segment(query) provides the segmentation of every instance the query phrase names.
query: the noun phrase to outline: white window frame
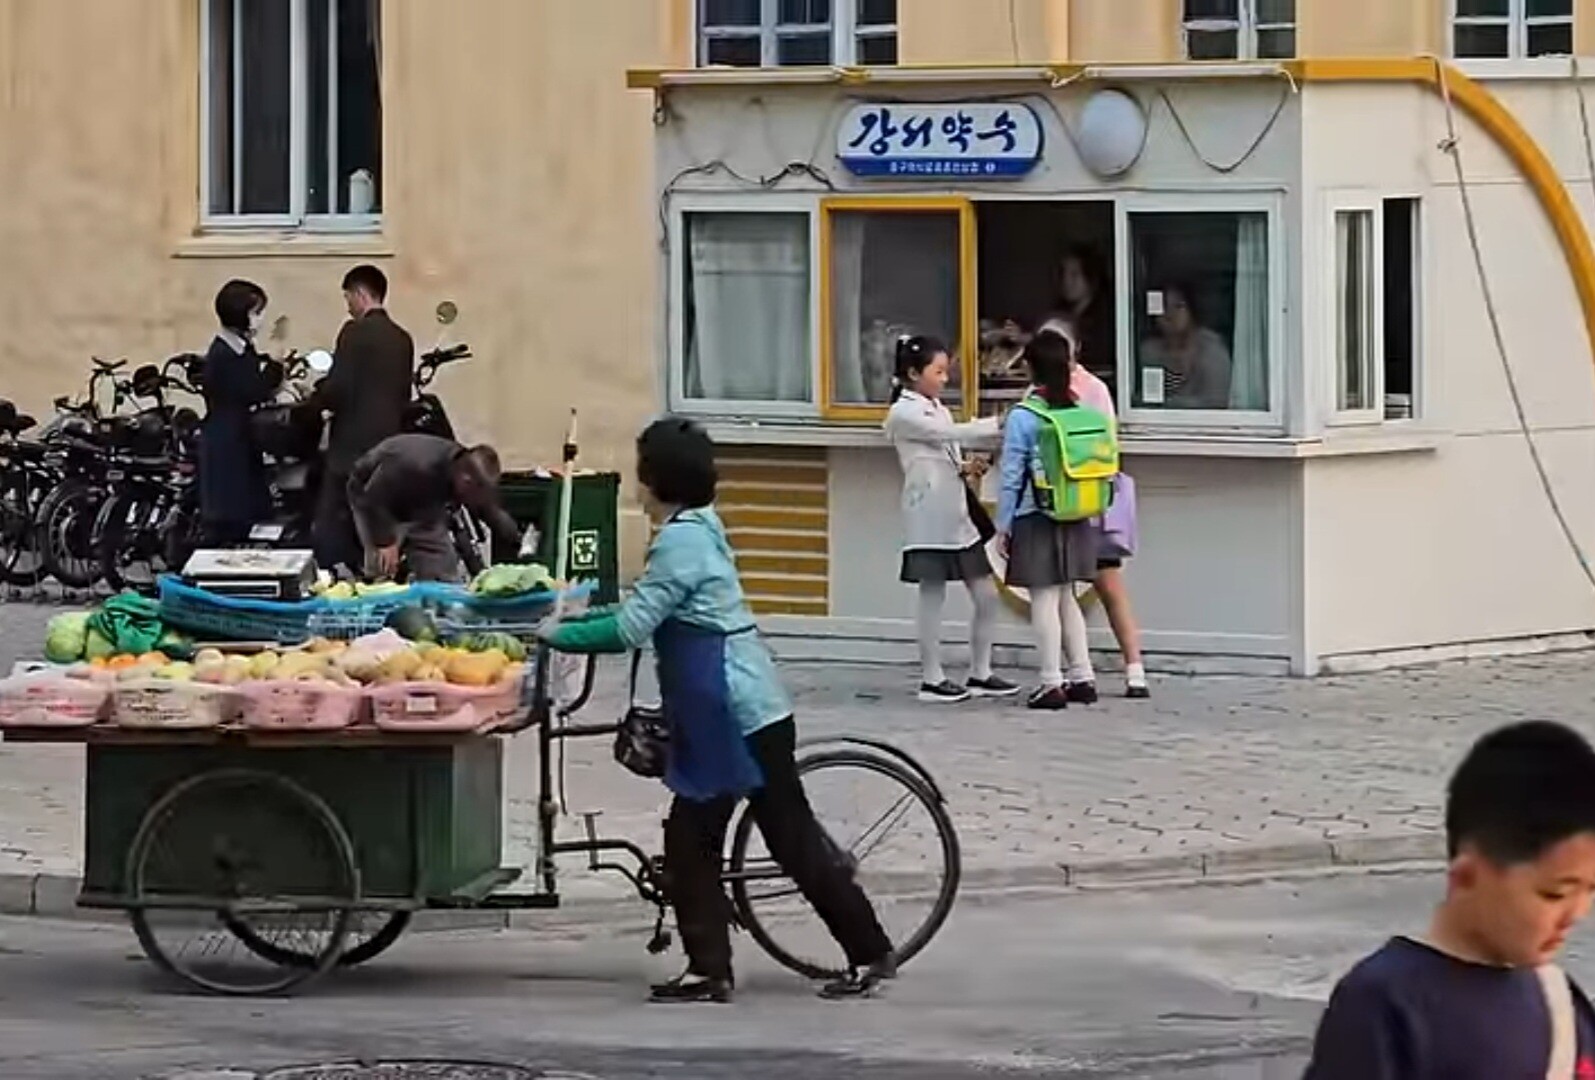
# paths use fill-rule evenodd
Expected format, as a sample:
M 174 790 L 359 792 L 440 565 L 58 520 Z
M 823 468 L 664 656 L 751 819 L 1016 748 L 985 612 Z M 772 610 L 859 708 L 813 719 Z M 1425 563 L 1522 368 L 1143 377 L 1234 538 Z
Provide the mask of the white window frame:
M 1328 384 L 1331 425 L 1361 425 L 1382 423 L 1384 418 L 1385 373 L 1384 308 L 1384 218 L 1382 197 L 1333 201 L 1328 214 L 1329 234 L 1327 266 L 1331 276 L 1330 286 L 1323 293 L 1330 300 L 1324 306 L 1330 321 L 1324 341 L 1329 342 L 1330 375 Z M 1368 275 L 1371 351 L 1371 405 L 1365 408 L 1342 408 L 1341 387 L 1344 372 L 1344 359 L 1341 348 L 1344 325 L 1340 291 L 1342 283 L 1338 221 L 1343 214 L 1367 214 L 1370 223 L 1369 252 L 1372 273 Z
M 1545 26 L 1568 25 L 1576 33 L 1577 0 L 1573 4 L 1568 15 L 1530 17 L 1527 13 L 1527 0 L 1509 0 L 1509 11 L 1505 17 L 1485 16 L 1462 16 L 1458 14 L 1458 0 L 1448 0 L 1449 14 L 1448 33 L 1448 55 L 1465 63 L 1499 64 L 1504 61 L 1548 61 L 1565 60 L 1570 54 L 1547 54 L 1530 57 L 1527 50 L 1528 31 L 1531 26 Z M 1459 26 L 1502 26 L 1508 26 L 1508 54 L 1503 57 L 1458 57 L 1456 50 L 1456 31 Z
M 1190 59 L 1189 35 L 1192 31 L 1203 32 L 1220 32 L 1234 30 L 1237 36 L 1237 60 L 1258 60 L 1258 32 L 1287 29 L 1299 32 L 1299 22 L 1295 17 L 1289 22 L 1259 23 L 1257 17 L 1257 0 L 1237 0 L 1237 19 L 1185 19 L 1183 1 L 1181 0 L 1181 40 L 1184 57 Z M 1299 53 L 1299 47 L 1292 52 Z
M 708 66 L 706 41 L 717 38 L 758 38 L 760 42 L 760 64 L 764 67 L 781 67 L 779 60 L 779 40 L 782 33 L 805 31 L 817 33 L 824 28 L 831 33 L 832 66 L 843 67 L 860 65 L 858 43 L 861 38 L 897 36 L 899 23 L 862 26 L 856 21 L 860 0 L 832 0 L 832 17 L 828 24 L 788 24 L 779 22 L 779 0 L 761 0 L 759 27 L 708 27 L 702 21 L 702 0 L 693 0 L 692 13 L 696 67 Z M 900 20 L 903 0 L 898 0 Z
M 289 138 L 289 212 L 277 214 L 219 213 L 211 211 L 212 177 L 212 36 L 211 0 L 200 0 L 200 227 L 206 231 L 299 229 L 308 232 L 371 232 L 381 229 L 382 214 L 311 214 L 306 211 L 309 184 L 308 119 L 309 97 L 308 0 L 274 0 L 290 5 Z M 329 48 L 328 111 L 334 115 L 337 108 L 337 49 Z M 337 123 L 328 123 L 328 172 L 331 177 L 337 174 Z M 241 170 L 241 145 L 235 134 L 233 178 L 235 205 Z M 242 44 L 237 14 L 240 4 L 259 0 L 234 0 L 234 61 Z M 329 42 L 336 40 L 337 4 L 328 3 Z M 230 105 L 233 111 L 231 130 L 235 133 L 242 127 L 237 94 Z M 329 192 L 329 201 L 336 202 L 336 192 Z
M 1291 307 L 1287 293 L 1286 238 L 1283 228 L 1283 191 L 1208 193 L 1123 193 L 1115 199 L 1115 268 L 1118 338 L 1118 410 L 1125 423 L 1140 433 L 1160 429 L 1197 429 L 1218 433 L 1239 429 L 1283 431 L 1285 416 L 1285 353 Z M 1268 360 L 1269 406 L 1267 410 L 1216 410 L 1160 409 L 1134 406 L 1136 383 L 1135 351 L 1140 343 L 1135 337 L 1134 304 L 1139 283 L 1134 280 L 1130 224 L 1131 215 L 1172 213 L 1265 214 L 1268 246 Z
M 819 336 L 821 332 L 820 289 L 821 226 L 818 195 L 793 193 L 677 193 L 672 196 L 669 214 L 667 346 L 666 396 L 670 410 L 691 416 L 724 420 L 740 418 L 759 419 L 816 420 L 821 419 L 821 381 Z M 807 402 L 751 401 L 687 397 L 685 390 L 685 324 L 686 216 L 695 213 L 805 214 L 808 220 L 809 284 L 809 344 L 810 388 Z

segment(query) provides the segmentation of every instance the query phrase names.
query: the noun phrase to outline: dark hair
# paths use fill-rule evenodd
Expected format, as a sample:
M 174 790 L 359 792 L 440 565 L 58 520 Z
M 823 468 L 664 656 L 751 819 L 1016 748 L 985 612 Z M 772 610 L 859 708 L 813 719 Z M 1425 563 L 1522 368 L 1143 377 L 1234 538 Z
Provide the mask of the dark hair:
M 1595 749 L 1578 733 L 1557 723 L 1538 721 L 1506 726 L 1482 737 L 1469 752 L 1449 782 L 1445 822 L 1448 852 L 1454 858 L 1464 846 L 1471 846 L 1491 861 L 1506 867 L 1534 861 L 1552 847 L 1576 835 L 1595 832 Z
M 1167 307 L 1167 298 L 1171 294 L 1180 298 L 1191 315 L 1193 321 L 1198 321 L 1198 312 L 1193 288 L 1186 282 L 1181 280 L 1173 280 L 1162 283 L 1159 290 L 1165 297 L 1165 311 Z
M 1073 245 L 1065 248 L 1057 261 L 1060 289 L 1063 267 L 1070 262 L 1078 264 L 1095 297 L 1104 290 L 1105 276 L 1101 262 L 1094 250 L 1083 245 Z
M 455 460 L 455 467 L 469 479 L 473 485 L 489 488 L 497 488 L 501 475 L 501 464 L 499 456 L 494 447 L 481 443 L 462 452 Z
M 896 342 L 893 386 L 891 401 L 896 402 L 909 387 L 909 382 L 933 362 L 936 356 L 949 353 L 947 345 L 937 338 L 925 335 L 900 336 Z
M 379 302 L 385 302 L 388 289 L 388 281 L 386 276 L 377 266 L 362 264 L 351 269 L 345 276 L 342 283 L 342 289 L 346 292 L 358 289 L 362 289 L 368 292 Z
M 1063 407 L 1077 402 L 1070 385 L 1074 360 L 1074 349 L 1068 338 L 1054 330 L 1046 329 L 1034 336 L 1026 346 L 1024 356 L 1031 370 L 1032 382 L 1041 388 L 1043 397 L 1054 407 Z
M 252 281 L 234 278 L 225 283 L 217 293 L 214 303 L 215 314 L 222 326 L 241 335 L 246 334 L 249 328 L 249 318 L 252 313 L 266 306 L 267 296 L 263 289 Z
M 667 417 L 649 425 L 637 439 L 638 479 L 660 503 L 688 508 L 704 507 L 714 503 L 718 479 L 714 444 L 706 432 L 694 422 L 683 418 Z

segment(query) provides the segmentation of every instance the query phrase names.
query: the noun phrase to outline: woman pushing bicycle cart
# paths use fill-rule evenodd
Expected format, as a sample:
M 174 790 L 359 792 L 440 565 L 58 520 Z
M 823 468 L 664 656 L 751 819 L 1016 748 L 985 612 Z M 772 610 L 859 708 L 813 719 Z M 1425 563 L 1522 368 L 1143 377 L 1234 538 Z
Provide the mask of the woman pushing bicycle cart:
M 659 738 L 668 747 L 663 780 L 675 796 L 665 827 L 664 874 L 689 967 L 680 977 L 652 988 L 658 1002 L 729 1002 L 733 987 L 729 917 L 719 876 L 727 832 L 738 803 L 744 796 L 775 862 L 788 874 L 845 952 L 850 970 L 820 991 L 828 999 L 867 996 L 895 974 L 893 948 L 868 898 L 812 813 L 796 768 L 793 708 L 745 601 L 728 539 L 713 506 L 717 482 L 713 442 L 690 420 L 664 419 L 644 430 L 637 443 L 637 470 L 645 511 L 658 529 L 643 576 L 620 607 L 554 625 L 540 636 L 556 650 L 581 653 L 618 653 L 640 648 L 651 639 L 656 653 L 666 729 Z

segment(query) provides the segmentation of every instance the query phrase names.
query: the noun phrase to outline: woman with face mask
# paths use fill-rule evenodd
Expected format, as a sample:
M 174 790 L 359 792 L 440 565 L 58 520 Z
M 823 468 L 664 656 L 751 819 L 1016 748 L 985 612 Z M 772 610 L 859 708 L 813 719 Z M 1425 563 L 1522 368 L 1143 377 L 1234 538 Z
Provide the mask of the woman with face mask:
M 220 327 L 205 356 L 202 388 L 206 409 L 201 438 L 199 467 L 201 513 L 209 546 L 225 546 L 244 542 L 253 526 L 271 516 L 271 498 L 263 458 L 250 436 L 249 418 L 252 408 L 270 399 L 282 380 L 281 368 L 258 354 L 254 342 L 263 324 L 268 297 L 253 281 L 231 280 L 216 295 L 215 308 Z

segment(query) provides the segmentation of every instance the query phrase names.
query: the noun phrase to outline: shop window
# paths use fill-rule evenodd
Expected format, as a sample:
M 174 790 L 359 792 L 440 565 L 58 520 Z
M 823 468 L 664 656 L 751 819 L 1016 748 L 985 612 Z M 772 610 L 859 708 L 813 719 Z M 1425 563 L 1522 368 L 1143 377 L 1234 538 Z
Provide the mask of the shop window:
M 1458 59 L 1517 59 L 1572 55 L 1574 42 L 1573 21 L 1573 0 L 1453 0 L 1452 53 Z
M 682 359 L 679 396 L 692 401 L 744 405 L 813 405 L 809 215 L 802 212 L 691 212 L 684 215 L 681 277 Z
M 700 65 L 763 66 L 889 65 L 898 62 L 897 0 L 697 0 L 698 57 Z
M 1287 59 L 1296 55 L 1295 0 L 1183 0 L 1183 30 L 1186 58 L 1193 60 Z
M 282 226 L 309 224 L 373 224 L 381 207 L 380 0 L 205 0 L 202 18 L 206 57 L 203 67 L 203 210 L 206 223 Z
M 955 410 L 964 405 L 964 389 L 974 384 L 975 325 L 973 264 L 974 222 L 971 206 L 961 199 L 836 199 L 822 201 L 822 231 L 826 263 L 821 281 L 823 411 L 829 418 L 866 419 L 883 414 L 890 400 L 896 341 L 902 335 L 927 334 L 947 343 L 958 359 L 944 400 Z
M 1254 414 L 1272 411 L 1272 304 L 1268 214 L 1264 212 L 1203 212 L 1132 212 L 1127 215 L 1130 268 L 1130 376 L 1119 389 L 1133 409 L 1165 413 Z
M 1336 412 L 1340 420 L 1359 422 L 1409 419 L 1415 415 L 1415 373 L 1418 343 L 1418 201 L 1395 197 L 1370 206 L 1335 211 Z

